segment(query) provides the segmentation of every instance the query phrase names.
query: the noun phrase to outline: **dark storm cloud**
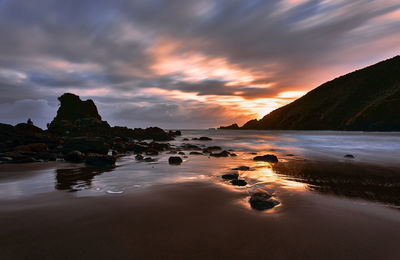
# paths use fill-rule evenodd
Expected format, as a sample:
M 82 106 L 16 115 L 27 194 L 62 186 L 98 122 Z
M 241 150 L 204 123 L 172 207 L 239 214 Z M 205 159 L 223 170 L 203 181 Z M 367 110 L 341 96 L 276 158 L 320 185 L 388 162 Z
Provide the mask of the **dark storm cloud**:
M 249 100 L 276 97 L 280 92 L 310 89 L 331 77 L 394 55 L 400 50 L 400 19 L 399 14 L 400 2 L 391 0 L 356 0 L 352 1 L 336 0 L 273 0 L 269 1 L 207 0 L 114 0 L 73 0 L 67 1 L 45 0 L 26 1 L 20 0 L 1 0 L 0 8 L 0 106 L 16 108 L 0 114 L 0 121 L 11 122 L 11 117 L 20 118 L 29 116 L 18 111 L 28 104 L 43 122 L 49 119 L 40 115 L 47 109 L 56 107 L 56 97 L 64 91 L 80 91 L 80 95 L 98 100 L 100 109 L 110 121 L 120 122 L 130 120 L 130 126 L 141 124 L 168 126 L 185 119 L 188 127 L 214 125 L 224 120 L 233 121 L 241 117 L 242 122 L 246 114 L 229 112 L 232 108 L 201 99 L 209 95 L 222 97 L 231 96 Z M 171 97 L 161 90 L 196 94 L 201 100 L 191 97 Z M 239 76 L 234 71 L 240 71 L 251 76 L 251 80 L 235 82 Z M 212 66 L 216 59 L 223 60 L 221 67 L 227 73 L 214 73 L 218 68 Z M 193 71 L 200 71 L 201 77 L 193 78 Z

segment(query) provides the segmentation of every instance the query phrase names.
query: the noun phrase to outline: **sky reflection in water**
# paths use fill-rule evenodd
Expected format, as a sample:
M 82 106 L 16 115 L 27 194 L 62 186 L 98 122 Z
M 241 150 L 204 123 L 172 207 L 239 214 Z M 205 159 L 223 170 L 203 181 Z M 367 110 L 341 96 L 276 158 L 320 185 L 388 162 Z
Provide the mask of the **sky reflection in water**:
M 189 151 L 184 151 L 188 156 L 180 166 L 172 166 L 168 164 L 169 153 L 163 153 L 155 157 L 157 161 L 153 163 L 139 162 L 134 159 L 134 154 L 120 158 L 115 169 L 102 169 L 88 168 L 81 164 L 58 163 L 54 164 L 28 164 L 25 168 L 21 165 L 9 165 L 2 167 L 0 179 L 0 196 L 4 199 L 12 199 L 56 190 L 73 192 L 74 196 L 92 196 L 133 192 L 157 184 L 205 180 L 225 184 L 224 186 L 236 189 L 245 189 L 250 192 L 261 188 L 272 194 L 282 190 L 295 193 L 315 191 L 320 193 L 372 200 L 400 206 L 400 163 L 393 158 L 400 158 L 400 134 L 396 133 L 389 134 L 328 132 L 250 131 L 184 131 L 183 136 L 170 143 L 178 146 L 184 142 L 204 146 L 218 145 L 227 150 L 233 149 L 238 157 L 216 158 L 205 156 L 189 155 Z M 234 187 L 219 178 L 223 174 L 229 172 L 234 168 L 242 165 L 251 167 L 250 171 L 235 171 L 249 183 L 245 188 Z M 255 162 L 251 159 L 256 155 L 250 153 L 264 154 L 273 152 L 281 161 L 275 165 L 263 162 Z M 189 138 L 207 136 L 212 137 L 213 141 L 206 142 L 198 141 L 183 141 L 182 138 Z M 355 154 L 355 159 L 350 160 L 342 157 L 346 154 Z M 291 153 L 295 156 L 286 156 Z

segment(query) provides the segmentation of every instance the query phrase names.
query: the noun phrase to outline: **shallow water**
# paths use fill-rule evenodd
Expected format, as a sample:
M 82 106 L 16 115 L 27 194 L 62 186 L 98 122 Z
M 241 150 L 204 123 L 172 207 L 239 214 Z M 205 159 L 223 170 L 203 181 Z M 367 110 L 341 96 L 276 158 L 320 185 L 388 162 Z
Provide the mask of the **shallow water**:
M 51 163 L 35 163 L 20 165 L 0 165 L 0 198 L 8 200 L 54 191 L 63 192 L 72 192 L 73 196 L 110 196 L 138 191 L 157 184 L 204 180 L 219 183 L 229 189 L 245 189 L 251 192 L 260 188 L 278 196 L 280 192 L 298 193 L 303 192 L 326 194 L 382 203 L 392 206 L 400 206 L 400 133 L 378 133 L 315 131 L 255 131 L 187 130 L 176 140 L 169 143 L 178 146 L 184 143 L 196 144 L 203 147 L 216 145 L 236 153 L 237 157 L 217 158 L 201 155 L 189 155 L 189 151 L 184 151 L 188 157 L 181 165 L 168 165 L 168 159 L 171 155 L 164 152 L 154 157 L 156 162 L 137 162 L 133 154 L 122 157 L 117 161 L 117 168 L 102 170 L 86 167 L 82 164 L 73 164 L 61 162 Z M 243 165 L 251 167 L 251 171 L 237 171 L 249 184 L 245 187 L 235 187 L 218 177 L 222 174 L 233 171 L 230 169 Z M 279 157 L 279 164 L 271 164 L 264 162 L 253 162 L 254 153 L 260 155 L 271 153 Z M 212 137 L 213 141 L 195 141 L 190 139 L 202 136 Z M 353 159 L 343 158 L 347 154 L 355 155 Z M 182 140 L 189 137 L 189 141 Z

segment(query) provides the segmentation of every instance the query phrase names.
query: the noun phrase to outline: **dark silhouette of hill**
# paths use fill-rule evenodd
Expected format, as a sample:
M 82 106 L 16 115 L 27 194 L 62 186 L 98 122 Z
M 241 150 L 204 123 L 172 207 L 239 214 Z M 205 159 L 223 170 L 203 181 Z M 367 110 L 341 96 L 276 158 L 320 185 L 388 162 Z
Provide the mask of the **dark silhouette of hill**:
M 250 120 L 240 128 L 242 129 L 309 130 L 351 130 L 374 131 L 400 131 L 400 56 L 395 57 L 381 62 L 363 69 L 358 70 L 325 83 L 311 91 L 302 97 L 287 105 L 273 111 L 260 120 Z

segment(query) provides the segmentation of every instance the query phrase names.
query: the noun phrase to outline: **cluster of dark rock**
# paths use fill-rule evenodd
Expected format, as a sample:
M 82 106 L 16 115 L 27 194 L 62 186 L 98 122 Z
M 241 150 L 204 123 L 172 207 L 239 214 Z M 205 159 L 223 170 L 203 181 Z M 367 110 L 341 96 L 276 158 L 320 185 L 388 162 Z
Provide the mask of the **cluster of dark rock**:
M 147 152 L 151 150 L 158 151 L 165 148 L 166 144 L 158 144 L 154 141 L 168 141 L 181 134 L 180 131 L 171 131 L 167 132 L 157 127 L 152 127 L 145 129 L 137 128 L 133 129 L 117 126 L 111 127 L 107 122 L 102 120 L 94 103 L 92 100 L 83 101 L 77 96 L 73 94 L 67 93 L 59 97 L 60 105 L 56 116 L 48 126 L 47 131 L 35 126 L 30 119 L 27 123 L 18 124 L 15 126 L 4 124 L 0 124 L 0 163 L 18 163 L 42 161 L 53 161 L 57 159 L 62 159 L 73 162 L 85 162 L 92 165 L 105 166 L 114 165 L 117 155 L 131 151 L 138 153 Z M 154 140 L 150 143 L 143 142 L 143 140 Z M 113 155 L 108 155 L 109 151 L 113 151 Z
M 261 211 L 265 210 L 270 209 L 280 204 L 280 202 L 272 197 L 273 196 L 265 191 L 259 191 L 254 193 L 250 193 L 249 203 L 252 208 Z M 247 184 L 246 180 L 238 178 L 241 176 L 235 171 L 249 171 L 252 169 L 247 166 L 238 166 L 238 167 L 231 169 L 235 172 L 231 172 L 221 175 L 221 178 L 230 182 L 231 185 L 238 186 L 246 186 Z M 278 163 L 278 159 L 275 155 L 267 154 L 268 155 L 258 156 L 254 157 L 253 160 L 258 161 L 263 161 L 271 163 Z
M 257 192 L 250 195 L 250 197 L 249 202 L 252 208 L 258 210 L 265 210 L 270 209 L 280 204 L 280 202 L 272 198 L 272 195 L 264 191 L 260 192 Z

